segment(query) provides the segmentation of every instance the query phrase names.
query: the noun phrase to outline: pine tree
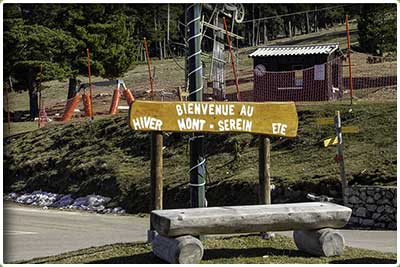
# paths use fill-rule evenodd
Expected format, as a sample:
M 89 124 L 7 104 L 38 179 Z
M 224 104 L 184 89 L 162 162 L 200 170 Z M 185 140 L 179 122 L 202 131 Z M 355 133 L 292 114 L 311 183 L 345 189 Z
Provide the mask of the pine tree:
M 26 25 L 23 16 L 24 9 L 17 5 L 12 5 L 8 4 L 4 6 L 4 31 L 3 35 L 4 41 L 4 77 L 13 76 L 15 81 L 13 85 L 15 90 L 28 90 L 30 107 L 30 114 L 32 118 L 37 117 L 38 113 L 37 90 L 37 81 L 39 77 L 39 73 L 40 65 L 42 65 L 45 71 L 44 80 L 63 79 L 71 73 L 71 69 L 64 58 L 75 53 L 76 49 L 75 44 L 77 41 L 64 31 L 55 29 L 50 29 L 44 26 L 36 24 Z
M 359 21 L 358 19 L 359 40 L 360 48 L 364 51 L 375 55 L 382 56 L 387 53 L 396 51 L 397 40 L 396 31 L 397 33 L 396 18 L 396 4 L 378 4 L 374 5 L 366 4 L 362 6 Z

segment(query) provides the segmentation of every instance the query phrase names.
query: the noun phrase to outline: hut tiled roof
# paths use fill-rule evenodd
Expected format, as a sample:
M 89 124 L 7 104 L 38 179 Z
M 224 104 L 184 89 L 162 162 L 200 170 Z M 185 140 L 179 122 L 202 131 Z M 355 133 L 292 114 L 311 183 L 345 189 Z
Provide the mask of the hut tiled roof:
M 251 58 L 261 57 L 280 56 L 287 56 L 302 55 L 325 54 L 330 54 L 339 48 L 339 44 L 315 44 L 311 45 L 284 45 L 270 46 L 259 48 L 248 56 Z

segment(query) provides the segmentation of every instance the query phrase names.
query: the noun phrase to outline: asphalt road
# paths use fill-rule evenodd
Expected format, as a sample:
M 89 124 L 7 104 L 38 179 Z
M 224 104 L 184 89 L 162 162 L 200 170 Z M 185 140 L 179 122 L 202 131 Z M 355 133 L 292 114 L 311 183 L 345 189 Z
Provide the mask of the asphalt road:
M 149 224 L 149 219 L 132 216 L 100 215 L 91 213 L 50 210 L 45 210 L 38 208 L 22 207 L 11 204 L 5 204 L 4 209 L 4 262 L 8 263 L 13 261 L 55 255 L 65 252 L 91 247 L 121 242 L 126 242 L 145 241 L 147 238 L 147 231 Z M 392 252 L 396 253 L 396 231 L 374 231 L 340 230 L 344 236 L 345 240 L 347 246 L 370 249 L 386 252 Z M 291 231 L 279 233 L 288 236 L 293 236 Z
M 50 210 L 45 210 L 38 208 L 29 208 L 21 207 L 11 204 L 5 204 L 4 209 L 4 249 L 3 253 L 4 257 L 3 261 L 6 263 L 18 260 L 22 260 L 53 255 L 84 248 L 122 242 L 146 241 L 147 237 L 147 231 L 149 224 L 149 219 L 131 216 L 104 215 L 82 212 L 77 212 Z

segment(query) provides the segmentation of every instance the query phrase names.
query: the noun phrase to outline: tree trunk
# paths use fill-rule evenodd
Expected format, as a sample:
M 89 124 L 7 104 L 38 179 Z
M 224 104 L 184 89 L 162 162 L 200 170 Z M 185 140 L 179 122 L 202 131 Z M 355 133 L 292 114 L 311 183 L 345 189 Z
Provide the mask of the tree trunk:
M 317 32 L 318 31 L 317 18 L 317 10 L 316 12 L 317 8 L 315 5 L 314 18 L 314 32 Z
M 77 84 L 76 77 L 71 77 L 69 78 L 69 82 L 68 93 L 67 100 L 72 99 L 76 94 L 76 88 Z
M 253 20 L 252 33 L 252 46 L 255 46 L 255 31 L 256 23 L 254 19 L 255 19 L 254 11 L 255 9 L 255 4 L 252 4 L 252 16 Z
M 38 94 L 36 86 L 35 73 L 31 67 L 28 72 L 28 91 L 29 95 L 30 115 L 33 120 L 36 117 L 38 117 Z
M 268 41 L 267 28 L 267 26 L 265 22 L 263 23 L 264 35 L 264 45 L 266 45 Z
M 164 53 L 164 58 L 167 58 L 168 57 L 167 53 L 166 42 L 166 38 L 163 39 Z
M 310 33 L 310 26 L 308 12 L 306 12 L 305 16 L 306 14 L 306 32 L 307 34 Z
M 160 55 L 160 59 L 162 60 L 164 58 L 163 53 L 162 41 L 160 39 L 159 43 Z

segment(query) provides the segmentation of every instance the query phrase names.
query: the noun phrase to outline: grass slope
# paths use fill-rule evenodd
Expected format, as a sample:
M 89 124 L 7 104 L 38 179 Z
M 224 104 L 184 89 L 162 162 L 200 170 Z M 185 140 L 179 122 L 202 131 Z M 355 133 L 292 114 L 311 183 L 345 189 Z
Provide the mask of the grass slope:
M 396 263 L 396 254 L 392 253 L 383 253 L 369 250 L 346 247 L 344 254 L 342 256 L 330 257 L 313 257 L 297 249 L 292 239 L 282 236 L 277 236 L 273 239 L 269 240 L 264 240 L 257 236 L 243 236 L 241 237 L 231 237 L 220 239 L 209 239 L 203 242 L 205 249 L 203 259 L 200 263 L 211 264 L 219 263 L 228 264 L 250 263 L 267 264 L 287 264 L 291 263 L 312 264 L 324 264 L 328 263 L 335 264 L 343 264 L 347 263 L 360 264 L 364 263 L 373 264 L 383 264 Z M 44 258 L 35 259 L 17 263 L 40 263 L 67 264 L 85 263 L 108 264 L 123 264 L 132 263 L 151 264 L 165 263 L 152 254 L 150 244 L 138 243 L 122 243 L 98 247 L 94 247 Z
M 27 133 L 5 139 L 4 163 L 5 191 L 31 191 L 40 189 L 60 193 L 69 193 L 80 195 L 95 193 L 113 197 L 115 202 L 110 205 L 121 205 L 131 212 L 144 212 L 148 210 L 150 194 L 149 182 L 150 178 L 149 142 L 150 136 L 146 133 L 135 133 L 129 129 L 126 114 L 93 121 L 74 122 L 66 125 L 52 125 Z M 315 122 L 315 118 L 333 116 L 336 110 L 342 110 L 343 125 L 355 125 L 361 129 L 360 134 L 344 135 L 344 151 L 348 176 L 352 183 L 392 185 L 396 183 L 396 103 L 357 103 L 350 114 L 347 104 L 337 103 L 304 104 L 298 107 L 299 121 L 298 137 L 293 139 L 282 139 L 272 138 L 271 171 L 274 185 L 290 186 L 310 192 L 318 192 L 322 184 L 330 183 L 338 187 L 338 167 L 333 159 L 336 153 L 336 147 L 323 148 L 323 139 L 334 136 L 333 126 L 318 126 Z M 216 134 L 206 135 L 205 142 L 208 175 L 207 182 L 207 197 L 210 206 L 221 205 L 253 204 L 257 202 L 258 153 L 257 138 L 249 134 Z M 187 206 L 189 196 L 188 185 L 188 168 L 189 164 L 188 143 L 188 134 L 170 134 L 165 137 L 164 164 L 164 203 L 166 208 L 182 207 Z

